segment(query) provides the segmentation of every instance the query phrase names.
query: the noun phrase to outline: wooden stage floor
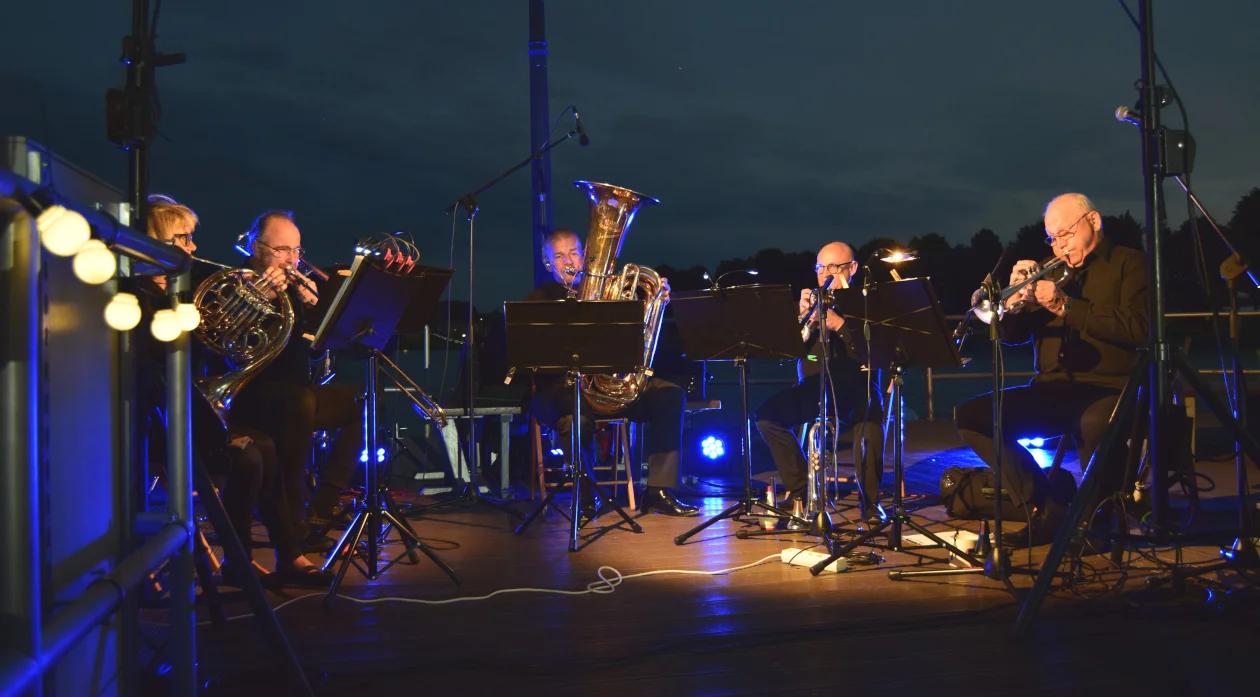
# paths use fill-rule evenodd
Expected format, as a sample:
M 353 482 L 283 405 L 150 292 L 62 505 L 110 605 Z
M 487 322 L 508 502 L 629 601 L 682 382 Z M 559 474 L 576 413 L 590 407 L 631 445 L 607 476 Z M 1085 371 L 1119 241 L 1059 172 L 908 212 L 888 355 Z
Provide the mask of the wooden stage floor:
M 318 695 L 400 694 L 531 695 L 728 695 L 901 694 L 978 695 L 1127 694 L 1212 695 L 1253 692 L 1256 679 L 1245 661 L 1255 654 L 1260 606 L 1252 592 L 1225 592 L 1244 585 L 1234 574 L 1213 576 L 1213 592 L 1194 582 L 1179 596 L 1147 585 L 1155 564 L 1137 557 L 1126 574 L 1111 569 L 1102 557 L 1088 557 L 1087 582 L 1052 592 L 1028 637 L 1015 639 L 1010 630 L 1032 578 L 1016 576 L 1012 592 L 999 582 L 977 575 L 892 581 L 886 572 L 896 568 L 950 569 L 938 549 L 918 555 L 875 550 L 882 562 L 811 578 L 807 569 L 778 562 L 779 551 L 815 542 L 799 534 L 739 541 L 736 522 L 721 522 L 679 547 L 672 538 L 728 505 L 732 500 L 706 496 L 699 520 L 646 516 L 641 535 L 628 530 L 609 512 L 584 532 L 585 547 L 575 555 L 567 552 L 567 521 L 554 513 L 517 537 L 509 516 L 489 509 L 450 511 L 411 520 L 419 535 L 457 571 L 464 584 L 457 587 L 430 561 L 397 564 L 372 583 L 352 569 L 332 610 L 320 609 L 321 594 L 269 595 Z M 199 628 L 199 669 L 206 695 L 286 694 L 283 669 L 253 620 L 247 618 Z M 908 482 L 931 482 L 930 470 L 964 457 L 951 432 L 926 422 L 909 425 Z M 722 575 L 670 574 L 625 579 L 612 593 L 567 595 L 506 591 L 488 599 L 458 601 L 509 589 L 583 590 L 602 574 L 627 576 L 662 570 L 714 571 L 753 564 L 771 556 L 771 561 Z M 938 506 L 917 511 L 914 518 L 940 530 L 978 527 L 970 521 L 944 521 Z M 1184 548 L 1187 562 L 1212 561 L 1216 548 Z M 1029 552 L 1019 551 L 1012 560 L 1018 566 L 1029 564 Z M 1212 477 L 1230 479 L 1228 462 Z M 1161 549 L 1159 559 L 1173 560 L 1173 552 Z M 229 612 L 243 612 L 243 603 L 233 603 Z

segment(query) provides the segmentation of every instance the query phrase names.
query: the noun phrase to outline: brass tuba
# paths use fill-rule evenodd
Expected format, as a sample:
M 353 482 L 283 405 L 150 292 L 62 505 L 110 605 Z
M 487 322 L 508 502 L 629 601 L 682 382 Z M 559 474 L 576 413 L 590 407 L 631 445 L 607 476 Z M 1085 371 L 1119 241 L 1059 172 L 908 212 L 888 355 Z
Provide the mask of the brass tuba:
M 260 274 L 250 269 L 225 267 L 201 282 L 194 294 L 193 301 L 201 316 L 201 322 L 194 332 L 195 337 L 211 350 L 228 358 L 237 369 L 224 375 L 202 377 L 195 381 L 196 386 L 225 427 L 232 400 L 253 377 L 280 354 L 288 342 L 294 326 L 295 316 L 291 301 L 285 292 L 277 292 L 274 299 L 269 299 L 259 285 Z
M 628 263 L 616 274 L 616 264 L 626 234 L 638 210 L 645 205 L 659 204 L 659 200 L 628 189 L 604 183 L 574 181 L 575 185 L 586 190 L 590 204 L 590 223 L 585 245 L 584 271 L 576 293 L 579 300 L 630 300 L 642 298 L 645 302 L 644 360 L 641 367 L 632 373 L 583 376 L 581 390 L 596 413 L 608 414 L 627 407 L 638 399 L 652 373 L 651 367 L 657 345 L 665 304 L 661 279 L 653 269 Z

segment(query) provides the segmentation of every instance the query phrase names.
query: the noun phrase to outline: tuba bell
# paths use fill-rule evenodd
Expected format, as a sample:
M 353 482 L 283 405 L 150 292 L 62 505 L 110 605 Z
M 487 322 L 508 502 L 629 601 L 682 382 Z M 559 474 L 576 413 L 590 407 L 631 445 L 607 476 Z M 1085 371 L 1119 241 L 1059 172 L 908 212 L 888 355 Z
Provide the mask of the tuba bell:
M 212 351 L 226 357 L 237 369 L 220 376 L 206 376 L 195 381 L 196 386 L 225 428 L 232 400 L 252 378 L 283 351 L 293 330 L 295 316 L 291 301 L 285 292 L 277 292 L 273 300 L 259 287 L 261 275 L 250 269 L 225 267 L 204 280 L 194 293 L 193 302 L 201 316 L 201 322 L 194 332 L 194 336 Z
M 645 300 L 644 329 L 644 356 L 642 366 L 632 373 L 583 376 L 581 390 L 595 413 L 610 414 L 633 404 L 641 394 L 652 372 L 651 367 L 658 341 L 665 305 L 662 282 L 658 274 L 650 268 L 627 263 L 617 274 L 616 265 L 626 233 L 639 209 L 646 205 L 658 204 L 659 200 L 628 189 L 604 183 L 574 181 L 575 185 L 586 190 L 590 205 L 590 224 L 585 246 L 584 273 L 577 289 L 578 300 L 626 300 L 641 299 Z

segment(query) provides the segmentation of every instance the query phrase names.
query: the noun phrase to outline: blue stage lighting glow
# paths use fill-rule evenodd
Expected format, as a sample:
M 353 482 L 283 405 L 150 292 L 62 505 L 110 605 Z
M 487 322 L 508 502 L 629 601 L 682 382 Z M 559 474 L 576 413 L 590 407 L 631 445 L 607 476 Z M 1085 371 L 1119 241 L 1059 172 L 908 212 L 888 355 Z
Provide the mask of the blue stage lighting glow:
M 703 455 L 710 459 L 716 459 L 722 457 L 725 453 L 724 444 L 722 440 L 713 436 L 707 436 L 701 443 L 701 447 Z
M 377 451 L 377 458 L 378 462 L 384 462 L 387 455 L 387 450 L 381 446 Z M 366 463 L 368 459 L 366 448 L 361 452 L 360 463 Z

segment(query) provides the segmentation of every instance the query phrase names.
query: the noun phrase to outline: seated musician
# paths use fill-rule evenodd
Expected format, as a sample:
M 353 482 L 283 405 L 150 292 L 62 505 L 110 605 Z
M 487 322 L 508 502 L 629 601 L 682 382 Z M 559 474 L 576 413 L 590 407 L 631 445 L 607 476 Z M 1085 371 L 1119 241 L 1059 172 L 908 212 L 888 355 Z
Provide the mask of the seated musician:
M 293 281 L 285 269 L 295 267 L 304 253 L 300 232 L 290 211 L 270 211 L 259 216 L 248 231 L 245 249 L 251 253 L 247 263 L 281 291 L 289 294 L 295 314 L 295 328 L 284 350 L 242 389 L 231 408 L 232 423 L 262 431 L 274 439 L 286 488 L 297 513 L 308 497 L 306 474 L 312 464 L 312 436 L 316 430 L 339 430 L 306 512 L 305 520 L 296 524 L 307 533 L 326 527 L 335 514 L 341 493 L 349 486 L 364 447 L 362 389 L 345 385 L 311 385 L 312 342 L 302 335 L 318 301 L 318 286 L 305 277 Z
M 862 518 L 868 520 L 880 518 L 878 500 L 883 474 L 882 394 L 847 347 L 850 337 L 843 317 L 827 308 L 825 322 L 829 342 L 828 369 L 832 385 L 827 397 L 833 410 L 829 416 L 851 427 Z M 772 396 L 756 409 L 754 420 L 773 457 L 781 481 L 788 492 L 789 502 L 806 499 L 808 475 L 807 463 L 798 440 L 791 430 L 818 418 L 820 411 L 821 369 L 818 362 L 821 351 L 821 336 L 817 330 L 819 314 L 815 312 L 810 318 L 809 350 L 806 358 L 798 362 L 798 383 Z M 832 278 L 831 288 L 847 288 L 858 268 L 852 247 L 842 242 L 832 242 L 819 249 L 815 266 L 819 288 Z M 803 318 L 810 309 L 813 289 L 802 289 L 798 311 Z
M 246 553 L 252 556 L 253 544 L 252 529 L 255 510 L 267 531 L 276 555 L 276 571 L 271 575 L 254 561 L 251 565 L 253 574 L 264 578 L 265 585 L 307 585 L 326 586 L 331 580 L 303 555 L 280 478 L 274 444 L 265 433 L 245 428 L 235 429 L 224 436 L 217 423 L 193 426 L 194 451 L 211 473 L 225 475 L 221 496 L 225 512 Z M 147 224 L 149 236 L 180 248 L 191 255 L 197 250 L 192 237 L 199 219 L 191 209 L 166 196 L 152 194 Z M 146 411 L 151 407 L 161 408 L 165 403 L 164 374 L 165 344 L 151 338 L 140 346 L 146 355 L 139 374 Z M 133 285 L 146 316 L 151 317 L 154 310 L 168 305 L 165 275 L 135 279 Z M 204 347 L 194 341 L 194 374 L 203 373 L 209 363 L 218 363 Z M 226 582 L 240 586 L 246 572 L 227 562 L 222 573 Z M 213 271 L 202 262 L 195 262 L 192 273 L 193 288 Z M 193 419 L 215 419 L 209 411 L 193 409 Z M 227 367 L 215 365 L 216 372 L 222 372 Z M 157 452 L 156 442 L 154 438 L 150 450 Z M 192 400 L 203 399 L 199 394 L 193 394 Z M 210 441 L 219 434 L 219 442 Z
M 1030 529 L 1003 535 L 1012 546 L 1035 546 L 1051 542 L 1066 513 L 1068 501 L 1053 498 L 1048 479 L 1029 452 L 1016 441 L 1021 437 L 1072 434 L 1077 440 L 1080 462 L 1089 463 L 1137 357 L 1137 347 L 1148 339 L 1147 268 L 1143 251 L 1113 245 L 1103 234 L 1101 215 L 1086 196 L 1071 192 L 1054 198 L 1043 213 L 1048 244 L 1072 271 L 1062 288 L 1051 281 L 1039 280 L 1008 300 L 1008 308 L 1022 299 L 1028 303 L 1022 311 L 1006 314 L 998 326 L 1004 344 L 1034 343 L 1036 375 L 1029 385 L 1004 389 L 1002 398 L 1003 484 L 1014 504 L 1028 508 Z M 990 466 L 994 465 L 993 396 L 991 392 L 968 401 L 957 410 L 956 426 L 963 440 Z M 1087 512 L 1096 509 L 1099 502 L 1118 489 L 1123 472 L 1109 467 Z M 1017 262 L 1011 276 L 1012 284 L 1023 278 L 1023 272 L 1036 266 L 1030 259 Z
M 675 516 L 692 516 L 698 513 L 698 508 L 679 501 L 670 490 L 680 485 L 680 451 L 686 395 L 680 386 L 651 376 L 639 398 L 627 408 L 608 416 L 648 424 L 645 446 L 649 472 L 646 490 L 640 499 L 640 510 Z M 525 300 L 560 300 L 576 291 L 584 265 L 582 242 L 572 230 L 556 229 L 543 241 L 543 262 L 555 278 L 537 287 Z M 538 421 L 554 429 L 563 443 L 568 444 L 572 426 L 574 406 L 572 387 L 566 386 L 564 376 L 540 375 L 536 378 L 536 390 L 530 401 L 530 411 Z M 582 428 L 584 457 L 587 463 L 593 462 L 594 419 L 589 407 L 584 404 Z M 600 505 L 596 497 L 584 502 L 583 509 L 591 518 L 597 513 Z M 667 299 L 669 285 L 662 279 Z

